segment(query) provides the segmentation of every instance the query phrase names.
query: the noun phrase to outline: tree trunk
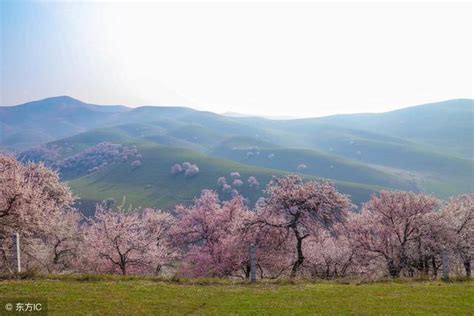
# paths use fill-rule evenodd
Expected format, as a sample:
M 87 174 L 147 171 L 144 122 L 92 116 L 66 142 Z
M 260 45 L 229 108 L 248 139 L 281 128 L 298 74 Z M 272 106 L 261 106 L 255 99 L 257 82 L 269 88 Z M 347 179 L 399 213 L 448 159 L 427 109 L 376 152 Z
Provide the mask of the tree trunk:
M 401 270 L 400 265 L 395 264 L 392 259 L 387 262 L 388 267 L 389 275 L 394 278 L 398 278 L 400 275 Z
M 466 277 L 470 278 L 471 276 L 471 260 L 469 259 L 465 259 L 464 262 L 463 262 L 466 273 Z
M 427 276 L 428 276 L 429 272 L 429 265 L 428 258 L 425 257 L 424 264 L 424 275 Z
M 123 275 L 126 275 L 126 262 L 123 255 L 121 255 L 121 258 L 119 266 L 120 266 L 121 271 Z
M 162 264 L 157 264 L 155 271 L 155 276 L 158 276 L 161 271 L 162 266 L 160 265 Z
M 432 260 L 433 274 L 433 278 L 436 279 L 437 279 L 438 273 L 438 266 L 436 264 L 436 259 L 433 255 Z
M 299 270 L 305 259 L 303 254 L 302 247 L 302 243 L 304 238 L 300 236 L 299 232 L 295 229 L 294 228 L 295 235 L 297 239 L 297 246 L 296 244 L 297 252 L 297 259 L 295 263 L 293 265 L 292 270 L 290 276 L 290 278 L 294 278 Z
M 245 275 L 245 279 L 250 279 L 250 263 L 248 262 L 245 266 L 244 271 Z

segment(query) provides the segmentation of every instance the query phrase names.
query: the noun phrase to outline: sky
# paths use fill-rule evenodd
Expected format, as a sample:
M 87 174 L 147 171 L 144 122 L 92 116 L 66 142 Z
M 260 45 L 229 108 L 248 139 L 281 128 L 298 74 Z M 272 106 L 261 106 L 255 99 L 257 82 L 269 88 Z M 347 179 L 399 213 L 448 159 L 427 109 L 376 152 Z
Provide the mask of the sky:
M 43 2 L 1 1 L 0 6 L 0 105 L 13 105 L 53 96 L 68 95 L 86 102 L 98 104 L 121 104 L 134 107 L 142 105 L 180 105 L 219 113 L 230 112 L 270 116 L 311 117 L 343 113 L 382 112 L 413 105 L 450 99 L 473 97 L 473 6 L 471 2 L 457 3 L 243 3 L 194 3 L 120 2 Z

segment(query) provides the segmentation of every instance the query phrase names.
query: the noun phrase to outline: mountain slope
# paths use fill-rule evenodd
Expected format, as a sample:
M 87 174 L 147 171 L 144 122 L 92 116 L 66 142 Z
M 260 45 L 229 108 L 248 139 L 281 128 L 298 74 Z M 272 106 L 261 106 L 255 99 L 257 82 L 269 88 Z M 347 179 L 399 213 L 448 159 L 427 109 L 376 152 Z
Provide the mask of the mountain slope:
M 116 113 L 127 111 L 127 108 L 120 106 L 102 106 L 87 104 L 75 99 L 63 96 L 65 97 L 55 97 L 11 107 L 0 107 L 0 125 L 1 129 L 0 146 L 15 149 L 19 149 L 65 137 L 79 133 L 95 127 L 99 125 L 110 116 Z
M 64 175 L 77 190 L 89 197 L 113 195 L 116 200 L 118 193 L 135 192 L 134 205 L 139 204 L 140 198 L 163 205 L 169 205 L 159 197 L 168 196 L 163 181 L 157 187 L 163 194 L 143 188 L 153 183 L 143 182 L 147 175 L 139 170 L 158 170 L 164 180 L 176 182 L 176 186 L 170 185 L 178 197 L 182 189 L 188 198 L 206 186 L 213 187 L 220 172 L 208 173 L 212 170 L 225 170 L 230 173 L 235 168 L 248 169 L 268 175 L 300 171 L 309 177 L 323 177 L 347 183 L 348 192 L 357 192 L 356 186 L 364 192 L 356 195 L 367 197 L 367 192 L 382 187 L 393 189 L 424 191 L 446 197 L 453 194 L 474 192 L 473 130 L 474 125 L 472 100 L 455 100 L 425 105 L 379 114 L 340 115 L 320 118 L 288 120 L 272 120 L 255 117 L 229 117 L 182 107 L 163 107 L 145 106 L 133 109 L 119 106 L 106 107 L 89 104 L 67 97 L 56 97 L 13 107 L 0 107 L 0 149 L 20 149 L 47 142 L 52 146 L 65 149 L 52 153 L 61 159 L 79 153 L 104 141 L 125 146 L 136 144 L 152 151 L 146 154 L 165 165 L 159 167 L 148 160 L 134 173 L 127 173 L 119 168 L 120 164 L 111 164 L 89 175 L 87 167 Z M 205 180 L 191 192 L 185 184 L 163 176 L 174 162 L 180 162 L 180 154 L 183 149 L 191 160 L 195 156 L 205 168 Z M 122 176 L 117 183 L 110 182 L 120 170 Z M 298 164 L 305 164 L 306 168 L 297 170 Z M 149 192 L 149 198 L 137 192 Z M 228 167 L 219 169 L 220 164 Z
M 366 184 L 383 186 L 392 188 L 408 190 L 418 190 L 415 184 L 402 178 L 396 177 L 389 173 L 371 167 L 359 162 L 313 150 L 305 149 L 273 147 L 268 148 L 260 146 L 246 148 L 227 145 L 236 143 L 234 142 L 226 142 L 212 150 L 211 155 L 228 159 L 247 164 L 292 172 L 300 172 L 307 175 L 311 175 L 324 178 L 362 183 Z
M 142 165 L 134 170 L 129 163 L 112 164 L 96 172 L 75 179 L 68 182 L 74 193 L 87 200 L 102 200 L 110 198 L 114 199 L 117 204 L 125 203 L 125 205 L 156 207 L 169 209 L 178 203 L 188 203 L 200 194 L 201 190 L 208 188 L 217 190 L 223 199 L 229 199 L 229 193 L 224 193 L 217 184 L 217 178 L 224 176 L 231 183 L 230 173 L 236 171 L 240 173 L 243 185 L 235 188 L 253 204 L 262 194 L 262 190 L 267 182 L 274 176 L 281 176 L 285 172 L 241 164 L 226 160 L 210 157 L 204 154 L 185 149 L 174 148 L 142 143 L 137 143 L 138 150 L 141 156 Z M 366 200 L 370 194 L 381 188 L 374 186 L 369 186 L 345 182 L 338 182 L 337 185 L 340 190 L 351 195 L 353 202 L 359 204 Z M 188 161 L 199 166 L 199 172 L 196 176 L 188 178 L 182 174 L 172 175 L 170 169 L 173 164 L 184 162 Z M 255 176 L 260 183 L 260 188 L 251 188 L 246 181 L 250 176 Z
M 466 157 L 470 158 L 474 157 L 474 101 L 470 99 L 459 99 L 420 105 L 384 113 L 372 114 L 360 114 L 338 115 L 314 119 L 301 120 L 300 123 L 306 123 L 308 127 L 316 123 L 326 123 L 334 126 L 345 127 L 351 126 L 351 128 L 389 135 L 429 145 L 431 150 L 438 150 L 444 152 L 447 150 L 453 155 L 460 154 Z

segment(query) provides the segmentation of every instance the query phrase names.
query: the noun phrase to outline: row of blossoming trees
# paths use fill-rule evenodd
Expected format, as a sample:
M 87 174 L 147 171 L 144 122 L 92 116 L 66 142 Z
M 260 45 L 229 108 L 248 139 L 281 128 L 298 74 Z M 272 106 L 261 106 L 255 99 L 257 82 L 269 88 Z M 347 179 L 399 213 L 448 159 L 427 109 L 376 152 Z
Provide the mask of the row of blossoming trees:
M 254 209 L 249 209 L 239 195 L 228 201 L 221 202 L 215 192 L 207 190 L 190 206 L 176 206 L 173 215 L 152 209 L 134 210 L 110 210 L 100 204 L 93 218 L 83 218 L 72 206 L 74 198 L 66 185 L 60 182 L 56 173 L 40 164 L 29 163 L 24 166 L 10 156 L 0 154 L 0 272 L 14 272 L 14 247 L 13 234 L 20 233 L 23 269 L 35 269 L 51 273 L 64 272 L 136 274 L 156 275 L 164 273 L 195 277 L 248 277 L 250 268 L 248 250 L 251 243 L 257 248 L 257 275 L 262 278 L 295 277 L 327 278 L 357 276 L 368 277 L 429 275 L 436 277 L 443 262 L 442 257 L 443 252 L 449 253 L 451 273 L 470 275 L 474 241 L 474 195 L 463 195 L 444 202 L 432 196 L 417 193 L 385 191 L 371 198 L 359 212 L 354 212 L 349 198 L 336 190 L 335 186 L 329 182 L 304 181 L 295 175 L 272 180 Z

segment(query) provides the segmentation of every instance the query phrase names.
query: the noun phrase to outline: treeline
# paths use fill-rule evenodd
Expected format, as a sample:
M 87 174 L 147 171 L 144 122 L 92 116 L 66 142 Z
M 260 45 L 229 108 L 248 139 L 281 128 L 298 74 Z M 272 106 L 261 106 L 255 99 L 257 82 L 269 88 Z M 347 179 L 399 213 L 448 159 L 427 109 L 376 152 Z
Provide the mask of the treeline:
M 228 201 L 220 201 L 216 192 L 207 190 L 190 206 L 177 205 L 172 215 L 155 209 L 113 210 L 98 204 L 95 217 L 85 218 L 72 207 L 74 198 L 68 187 L 59 181 L 58 174 L 41 164 L 30 163 L 23 165 L 12 156 L 0 155 L 0 273 L 14 273 L 16 268 L 13 234 L 19 233 L 21 242 L 22 268 L 52 273 L 102 273 L 159 275 L 163 274 L 193 277 L 248 277 L 250 272 L 249 247 L 255 244 L 257 255 L 257 277 L 264 278 L 295 277 L 314 278 L 360 277 L 367 278 L 414 276 L 437 277 L 447 255 L 451 274 L 470 276 L 474 241 L 474 195 L 462 195 L 445 202 L 426 194 L 407 192 L 384 191 L 374 196 L 358 211 L 348 197 L 337 191 L 332 183 L 325 181 L 305 181 L 296 175 L 271 180 L 255 208 L 249 208 L 241 196 L 237 195 Z

